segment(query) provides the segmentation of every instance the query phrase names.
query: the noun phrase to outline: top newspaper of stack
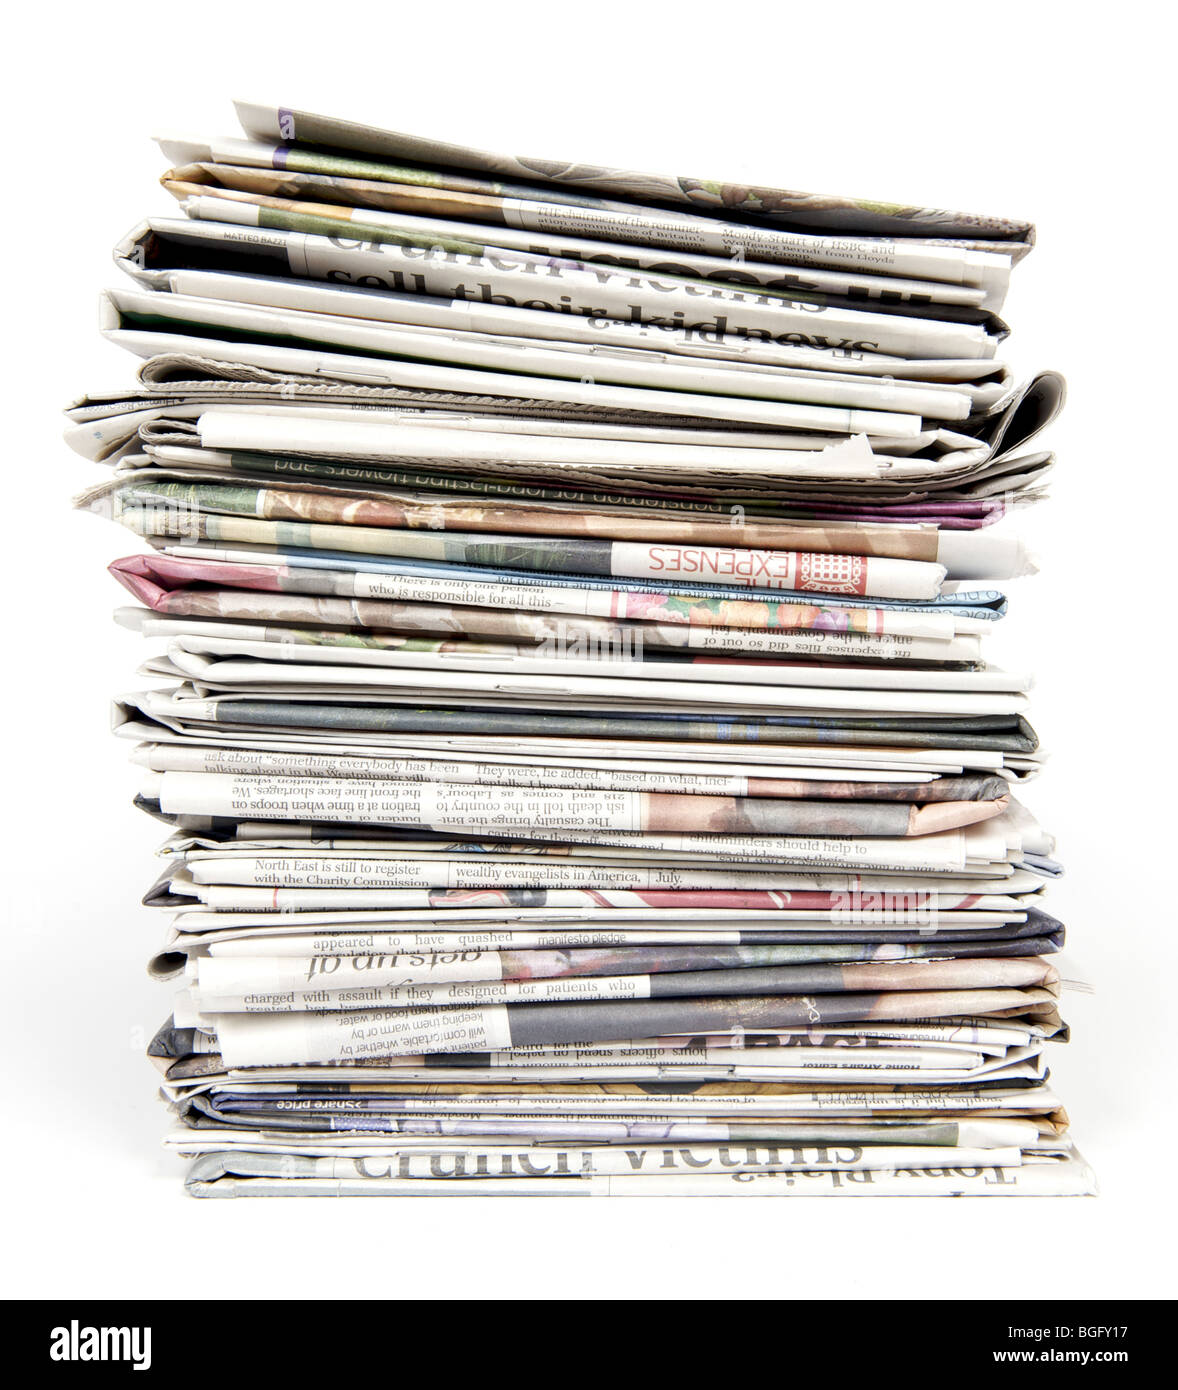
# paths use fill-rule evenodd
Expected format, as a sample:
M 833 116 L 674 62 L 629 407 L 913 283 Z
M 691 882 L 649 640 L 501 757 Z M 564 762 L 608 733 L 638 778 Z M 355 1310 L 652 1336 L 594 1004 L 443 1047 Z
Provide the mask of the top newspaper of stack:
M 1032 226 L 1008 219 L 486 153 L 291 110 L 238 104 L 246 139 L 159 140 L 173 167 L 162 178 L 185 216 L 149 218 L 120 241 L 114 258 L 134 282 L 104 296 L 103 331 L 146 361 L 138 388 L 78 403 L 73 443 L 86 454 L 118 463 L 152 445 L 186 444 L 192 466 L 257 472 L 267 452 L 319 458 L 311 475 L 327 483 L 376 482 L 371 464 L 394 459 L 465 476 L 612 490 L 705 497 L 722 506 L 759 498 L 784 503 L 939 504 L 905 518 L 968 533 L 998 518 L 1009 500 L 1035 497 L 1052 458 L 1023 448 L 1059 407 L 1063 384 L 1049 373 L 1019 387 L 998 354 L 1009 329 L 999 316 L 1013 264 L 1032 246 Z M 201 417 L 230 402 L 241 421 L 237 433 Z M 381 436 L 358 437 L 360 406 Z M 331 458 L 351 463 L 351 477 L 326 467 Z

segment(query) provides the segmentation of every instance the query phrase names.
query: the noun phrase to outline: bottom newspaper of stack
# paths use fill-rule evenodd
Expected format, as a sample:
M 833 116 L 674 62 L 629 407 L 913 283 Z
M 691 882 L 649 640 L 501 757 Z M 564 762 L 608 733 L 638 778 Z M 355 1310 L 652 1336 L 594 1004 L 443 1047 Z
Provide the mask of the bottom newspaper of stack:
M 169 643 L 143 667 L 183 683 L 123 698 L 116 719 L 145 773 L 139 804 L 171 825 L 165 867 L 146 901 L 176 913 L 152 970 L 182 983 L 171 1018 L 150 1045 L 179 1122 L 166 1142 L 192 1159 L 187 1182 L 193 1195 L 1080 1195 L 1094 1188 L 1048 1080 L 1046 1043 L 1064 1038 L 1055 957 L 1064 929 L 1041 907 L 1054 845 L 1011 792 L 1038 764 L 1022 678 L 989 667 L 869 662 L 633 659 L 471 642 L 383 638 L 311 647 L 295 631 L 138 611 L 121 620 Z

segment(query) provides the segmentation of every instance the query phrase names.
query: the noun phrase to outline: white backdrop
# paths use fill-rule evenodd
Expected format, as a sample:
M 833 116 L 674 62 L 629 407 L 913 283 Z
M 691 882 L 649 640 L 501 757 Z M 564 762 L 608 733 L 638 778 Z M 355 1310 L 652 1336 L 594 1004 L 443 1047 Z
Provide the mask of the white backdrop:
M 744 4 L 728 7 L 626 3 L 409 6 L 215 3 L 32 16 L 10 59 L 4 118 L 7 381 L 4 464 L 18 495 L 6 508 L 7 579 L 23 612 L 3 687 L 8 735 L 5 1006 L 5 1182 L 15 1186 L 4 1275 L 13 1296 L 791 1297 L 1173 1295 L 1173 1261 L 1162 1228 L 1173 1215 L 1175 1104 L 1168 1018 L 1178 985 L 1168 871 L 1174 859 L 1173 644 L 1163 615 L 1173 598 L 1173 354 L 1160 315 L 1174 315 L 1174 199 L 1166 7 L 1129 3 L 1099 13 L 1077 4 Z M 172 210 L 152 133 L 233 134 L 232 96 L 291 104 L 496 148 L 1020 216 L 1037 221 L 1040 245 L 1014 276 L 1008 358 L 1022 370 L 1051 365 L 1068 375 L 1071 403 L 1046 442 L 1060 454 L 1051 501 L 1026 520 L 1044 560 L 1043 574 L 1014 586 L 1002 658 L 1038 671 L 1033 718 L 1055 759 L 1024 799 L 1057 836 L 1069 871 L 1050 903 L 1070 928 L 1070 958 L 1097 991 L 1066 1000 L 1075 1040 L 1057 1051 L 1054 1079 L 1103 1186 L 1098 1200 L 725 1202 L 721 1199 L 193 1202 L 182 1195 L 179 1163 L 158 1150 L 166 1118 L 141 1048 L 169 1007 L 142 967 L 164 924 L 137 901 L 154 875 L 160 827 L 130 807 L 137 776 L 107 729 L 107 697 L 134 685 L 140 639 L 110 622 L 121 592 L 102 566 L 137 547 L 124 531 L 69 510 L 70 494 L 102 475 L 60 443 L 60 407 L 85 389 L 130 380 L 135 363 L 96 334 L 96 292 L 114 277 L 108 249 L 141 216 Z M 1128 422 L 1151 399 L 1163 434 Z

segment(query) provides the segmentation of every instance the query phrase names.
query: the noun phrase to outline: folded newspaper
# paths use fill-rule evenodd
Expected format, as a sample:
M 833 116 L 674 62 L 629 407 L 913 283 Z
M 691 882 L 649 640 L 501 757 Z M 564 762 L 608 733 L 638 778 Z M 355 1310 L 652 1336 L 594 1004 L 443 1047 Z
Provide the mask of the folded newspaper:
M 149 972 L 172 989 L 171 1012 L 150 1045 L 192 1195 L 658 1196 L 1085 1195 L 1095 1188 L 1049 1080 L 1050 1047 L 1066 1040 L 1064 927 L 1048 910 L 1055 844 L 1022 800 L 1043 759 L 1030 714 L 1030 675 L 989 664 L 985 644 L 1008 609 L 1002 584 L 1036 569 L 1016 522 L 1043 495 L 1053 458 L 1033 442 L 1064 400 L 1056 373 L 1017 382 L 1003 360 L 1005 290 L 1035 231 L 1019 220 L 488 152 L 289 109 L 239 104 L 240 137 L 160 138 L 170 209 L 133 227 L 113 250 L 122 282 L 101 296 L 101 331 L 141 360 L 136 383 L 73 404 L 67 440 L 108 472 L 77 501 L 146 543 L 109 567 L 126 599 L 115 620 L 144 637 L 143 688 L 115 700 L 114 725 L 142 775 L 137 804 L 168 830 L 145 902 L 167 916 Z

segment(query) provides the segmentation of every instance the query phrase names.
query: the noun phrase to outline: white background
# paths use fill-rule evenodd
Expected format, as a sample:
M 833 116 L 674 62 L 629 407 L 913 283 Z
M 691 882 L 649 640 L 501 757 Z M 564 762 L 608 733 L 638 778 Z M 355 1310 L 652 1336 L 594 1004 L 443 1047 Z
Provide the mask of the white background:
M 1173 1270 L 1175 929 L 1170 871 L 1174 858 L 1174 510 L 1172 34 L 1162 5 L 1005 4 L 474 5 L 302 3 L 23 9 L 8 60 L 4 101 L 4 339 L 13 391 L 4 408 L 6 585 L 10 586 L 6 680 L 6 897 L 3 1183 L 10 1199 L 4 1275 L 13 1296 L 881 1297 L 1172 1296 Z M 70 494 L 104 475 L 62 445 L 60 407 L 86 389 L 130 381 L 135 363 L 96 334 L 96 293 L 114 277 L 108 248 L 144 214 L 172 212 L 151 134 L 235 135 L 231 97 L 293 105 L 494 148 L 1033 218 L 1040 245 L 1015 273 L 1008 358 L 1022 371 L 1052 365 L 1070 378 L 1070 405 L 1047 441 L 1060 455 L 1051 500 L 1029 518 L 1045 569 L 1015 588 L 1003 641 L 1040 676 L 1033 717 L 1055 759 L 1024 799 L 1056 835 L 1069 870 L 1051 903 L 1070 928 L 1070 957 L 1097 992 L 1067 999 L 1075 1040 L 1057 1051 L 1054 1080 L 1103 1187 L 1098 1200 L 469 1200 L 197 1202 L 182 1196 L 179 1164 L 157 1148 L 166 1118 L 141 1048 L 169 1007 L 142 967 L 165 925 L 137 901 L 154 875 L 160 828 L 129 806 L 137 778 L 107 728 L 108 695 L 134 686 L 140 639 L 111 625 L 110 610 L 125 598 L 102 566 L 138 545 L 107 522 L 69 512 Z

